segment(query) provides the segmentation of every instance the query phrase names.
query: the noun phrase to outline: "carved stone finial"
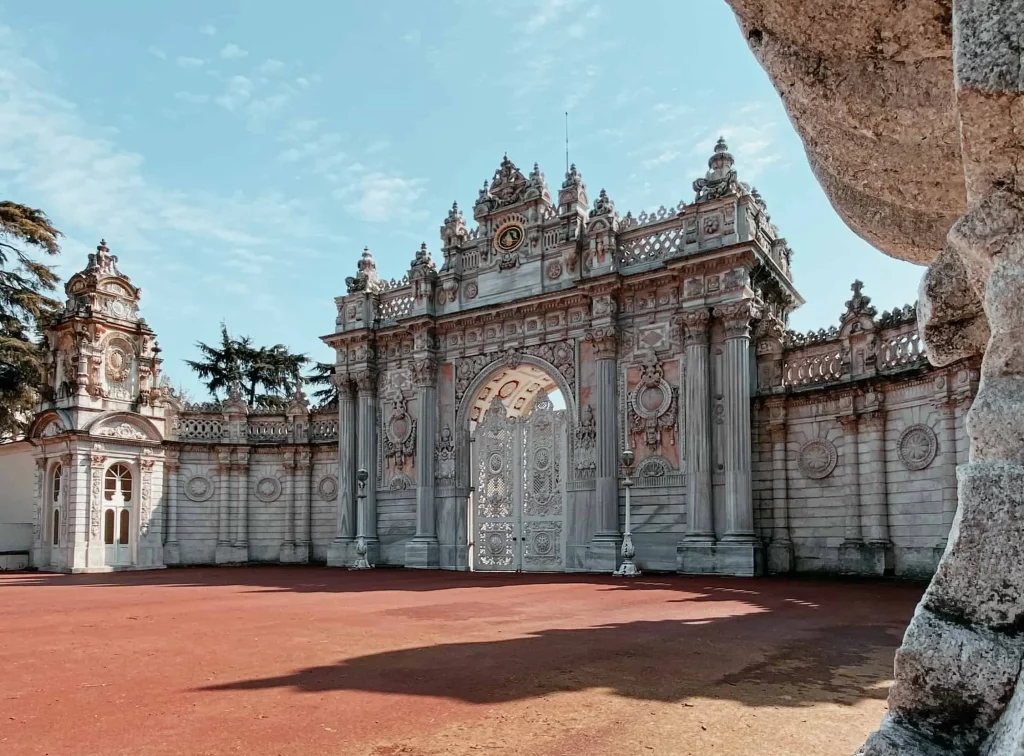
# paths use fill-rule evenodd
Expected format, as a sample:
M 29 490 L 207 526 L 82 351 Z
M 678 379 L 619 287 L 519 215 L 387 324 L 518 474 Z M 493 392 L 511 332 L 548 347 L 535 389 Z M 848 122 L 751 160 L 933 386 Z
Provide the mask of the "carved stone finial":
M 870 304 L 872 300 L 867 296 L 862 294 L 863 286 L 863 282 L 859 280 L 855 280 L 851 286 L 851 290 L 854 295 L 846 303 L 846 312 L 841 316 L 841 320 L 846 320 L 850 318 L 863 316 L 874 317 L 877 313 L 876 308 Z
M 597 199 L 595 200 L 593 209 L 589 212 L 589 217 L 593 218 L 604 215 L 615 214 L 615 207 L 614 203 L 608 196 L 605 189 L 602 188 Z
M 435 270 L 435 265 L 432 259 L 426 243 L 424 241 L 415 255 L 411 265 L 413 273 L 420 271 L 431 271 Z
M 734 159 L 729 150 L 724 138 L 720 136 L 708 161 L 708 170 L 704 178 L 697 179 L 692 185 L 696 194 L 695 202 L 705 202 L 732 194 L 739 194 L 741 186 L 737 179 L 737 175 L 734 169 Z
M 380 286 L 375 263 L 371 252 L 368 247 L 364 247 L 361 258 L 357 264 L 357 273 L 355 277 L 346 278 L 346 284 L 349 293 L 364 291 L 374 292 L 378 290 Z

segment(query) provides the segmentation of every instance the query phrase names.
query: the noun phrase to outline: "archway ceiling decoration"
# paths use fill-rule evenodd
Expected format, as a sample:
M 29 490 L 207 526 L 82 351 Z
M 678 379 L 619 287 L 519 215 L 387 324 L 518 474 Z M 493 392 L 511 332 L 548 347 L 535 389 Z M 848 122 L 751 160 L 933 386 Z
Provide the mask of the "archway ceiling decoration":
M 470 425 L 472 429 L 483 415 L 495 393 L 500 396 L 510 416 L 519 417 L 528 413 L 536 397 L 541 390 L 554 394 L 559 391 L 556 383 L 544 370 L 532 365 L 521 365 L 516 368 L 505 368 L 498 371 L 480 390 L 474 400 L 470 414 Z

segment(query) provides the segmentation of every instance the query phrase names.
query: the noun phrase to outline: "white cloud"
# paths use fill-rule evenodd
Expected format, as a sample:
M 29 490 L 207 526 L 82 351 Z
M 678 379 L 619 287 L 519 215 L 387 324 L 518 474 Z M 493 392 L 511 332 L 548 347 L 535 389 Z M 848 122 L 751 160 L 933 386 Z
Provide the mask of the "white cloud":
M 167 56 L 166 52 L 159 48 L 152 45 L 146 49 L 148 53 L 162 60 L 166 60 Z
M 201 68 L 205 64 L 205 60 L 195 57 L 179 56 L 176 60 L 176 64 L 180 67 L 193 70 Z
M 537 0 L 534 11 L 530 14 L 525 23 L 525 29 L 529 32 L 538 32 L 561 17 L 574 6 L 578 4 L 580 0 Z
M 410 217 L 410 207 L 424 192 L 425 180 L 405 177 L 377 172 L 371 172 L 362 176 L 354 183 L 335 192 L 334 196 L 339 199 L 356 198 L 346 203 L 346 209 L 367 222 L 381 222 Z
M 275 59 L 268 59 L 261 64 L 257 69 L 258 72 L 265 75 L 276 73 L 284 69 L 285 65 L 282 61 Z
M 658 155 L 649 159 L 643 160 L 643 166 L 646 168 L 653 168 L 672 163 L 679 157 L 680 153 L 675 150 L 667 150 L 662 152 Z
M 365 148 L 365 153 L 372 154 L 387 150 L 390 146 L 390 142 L 386 139 L 378 139 Z
M 402 41 L 413 44 L 421 42 L 421 32 L 418 30 L 413 30 L 408 32 L 401 37 Z
M 211 96 L 204 94 L 198 94 L 186 91 L 179 91 L 175 93 L 175 98 L 183 102 L 191 104 L 203 104 L 209 102 Z
M 246 57 L 249 53 L 234 43 L 230 43 L 225 45 L 220 52 L 220 56 L 225 59 L 237 59 Z
M 86 121 L 74 103 L 52 91 L 43 71 L 23 54 L 22 46 L 11 30 L 0 25 L 0 157 L 0 179 L 9 193 L 45 210 L 71 239 L 97 239 L 104 235 L 114 248 L 134 252 L 159 249 L 161 242 L 173 237 L 176 247 L 202 249 L 227 245 L 248 248 L 269 248 L 293 237 L 318 238 L 322 233 L 305 215 L 304 204 L 277 193 L 254 196 L 238 193 L 227 196 L 163 186 L 146 174 L 144 156 L 117 146 L 109 130 Z M 85 251 L 75 246 L 75 255 Z
M 251 79 L 240 75 L 230 76 L 226 81 L 226 90 L 222 95 L 216 98 L 217 104 L 226 109 L 232 111 L 247 103 L 251 99 L 254 85 Z
M 207 36 L 215 36 L 217 32 L 217 28 L 212 24 L 207 23 L 199 29 L 200 33 Z

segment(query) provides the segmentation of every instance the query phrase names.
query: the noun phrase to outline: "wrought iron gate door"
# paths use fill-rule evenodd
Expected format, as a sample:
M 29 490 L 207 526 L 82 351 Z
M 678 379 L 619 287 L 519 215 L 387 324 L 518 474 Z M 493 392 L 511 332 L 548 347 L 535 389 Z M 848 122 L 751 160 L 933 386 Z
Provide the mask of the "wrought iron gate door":
M 563 571 L 565 566 L 564 531 L 564 484 L 566 430 L 564 411 L 555 411 L 549 398 L 542 392 L 535 401 L 532 412 L 524 419 L 509 418 L 501 400 L 495 396 L 474 432 L 475 482 L 473 521 L 474 567 L 478 570 L 507 571 Z

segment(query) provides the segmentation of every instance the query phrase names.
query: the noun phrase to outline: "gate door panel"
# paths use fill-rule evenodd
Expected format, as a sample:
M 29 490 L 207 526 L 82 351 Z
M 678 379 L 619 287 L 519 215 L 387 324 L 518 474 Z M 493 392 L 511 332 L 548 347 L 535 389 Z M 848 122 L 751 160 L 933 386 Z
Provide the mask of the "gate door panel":
M 565 567 L 563 478 L 565 467 L 565 419 L 563 411 L 555 411 L 551 401 L 544 392 L 535 399 L 533 410 L 523 423 L 522 528 L 521 532 L 522 566 L 523 571 L 563 571 Z
M 518 514 L 516 504 L 518 493 L 517 478 L 520 465 L 517 461 L 517 453 L 521 448 L 520 426 L 514 418 L 509 418 L 501 400 L 496 395 L 474 432 L 475 472 L 476 489 L 474 499 L 474 568 L 478 570 L 513 571 L 519 569 Z

